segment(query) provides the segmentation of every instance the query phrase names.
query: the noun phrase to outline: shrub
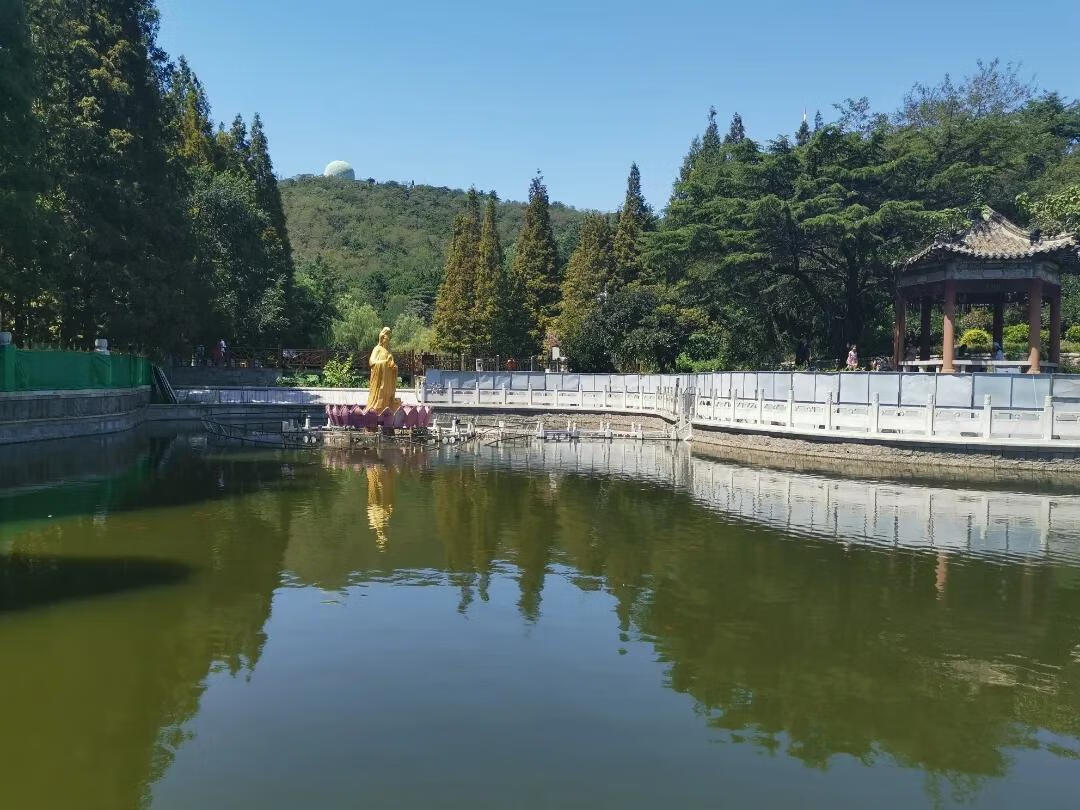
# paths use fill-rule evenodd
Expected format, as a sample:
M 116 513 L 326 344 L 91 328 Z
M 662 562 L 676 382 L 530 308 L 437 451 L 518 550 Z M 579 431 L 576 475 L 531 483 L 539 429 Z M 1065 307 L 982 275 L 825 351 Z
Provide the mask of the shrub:
M 971 328 L 966 330 L 961 337 L 960 344 L 966 346 L 969 350 L 984 351 L 990 350 L 992 346 L 992 339 L 990 334 L 982 328 Z
M 981 307 L 975 307 L 960 317 L 960 326 L 966 333 L 972 330 L 979 330 L 988 332 L 992 329 L 993 315 L 989 309 Z
M 1029 337 L 1029 328 L 1028 324 L 1017 324 L 1003 328 L 1003 341 L 1007 344 L 1027 344 Z
M 322 372 L 322 385 L 329 387 L 336 387 L 351 388 L 360 387 L 361 377 L 352 369 L 353 359 L 351 355 L 344 359 L 331 358 L 325 365 Z
M 1080 343 L 1080 324 L 1074 324 L 1067 329 L 1065 335 L 1066 340 L 1073 343 Z

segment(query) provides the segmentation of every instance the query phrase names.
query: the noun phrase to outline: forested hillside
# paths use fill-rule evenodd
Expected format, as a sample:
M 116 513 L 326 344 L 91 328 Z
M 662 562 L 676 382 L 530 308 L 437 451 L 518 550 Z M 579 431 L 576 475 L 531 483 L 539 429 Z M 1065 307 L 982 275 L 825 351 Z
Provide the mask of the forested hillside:
M 467 191 L 427 185 L 303 176 L 279 183 L 300 283 L 324 288 L 329 286 L 375 308 L 385 322 L 392 323 L 405 310 L 431 321 L 436 294 L 443 277 L 446 250 L 454 220 L 466 204 Z M 583 212 L 555 202 L 549 207 L 560 258 L 564 262 L 574 250 Z M 496 205 L 496 222 L 502 244 L 508 245 L 510 255 L 524 222 L 525 203 L 500 201 Z

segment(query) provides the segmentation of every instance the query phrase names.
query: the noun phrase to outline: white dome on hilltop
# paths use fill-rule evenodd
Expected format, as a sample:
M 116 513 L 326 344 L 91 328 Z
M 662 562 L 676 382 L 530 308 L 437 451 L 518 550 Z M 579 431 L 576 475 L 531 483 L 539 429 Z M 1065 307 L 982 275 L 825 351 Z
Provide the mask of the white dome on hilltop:
M 349 163 L 339 160 L 335 160 L 327 165 L 324 171 L 324 176 L 329 177 L 336 177 L 351 180 L 355 180 L 355 172 Z

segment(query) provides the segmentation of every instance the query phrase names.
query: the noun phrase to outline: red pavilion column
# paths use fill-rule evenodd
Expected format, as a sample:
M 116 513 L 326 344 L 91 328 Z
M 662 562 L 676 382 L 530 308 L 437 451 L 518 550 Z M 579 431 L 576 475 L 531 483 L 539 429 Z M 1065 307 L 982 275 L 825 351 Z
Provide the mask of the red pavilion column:
M 1041 324 L 1041 315 L 1043 284 L 1042 278 L 1031 278 L 1029 293 L 1029 374 L 1040 374 Z
M 941 373 L 954 373 L 954 345 L 956 290 L 956 281 L 952 279 L 945 280 L 944 305 L 943 350 L 942 355 L 943 361 L 941 369 Z

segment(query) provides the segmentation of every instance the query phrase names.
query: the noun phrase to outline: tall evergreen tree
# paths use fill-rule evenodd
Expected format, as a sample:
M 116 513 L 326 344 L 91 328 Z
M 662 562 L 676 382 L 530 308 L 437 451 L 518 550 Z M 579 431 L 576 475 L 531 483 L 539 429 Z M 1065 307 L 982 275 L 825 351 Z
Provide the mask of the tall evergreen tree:
M 727 135 L 724 138 L 724 143 L 729 144 L 735 144 L 742 143 L 746 138 L 745 128 L 740 114 L 737 111 L 733 116 Z
M 823 128 L 824 124 L 823 117 L 819 109 L 815 113 L 813 130 L 815 133 L 819 131 Z
M 617 247 L 613 246 L 612 231 L 605 216 L 589 213 L 583 221 L 578 246 L 570 257 L 562 287 L 563 304 L 559 320 L 559 338 L 576 370 L 593 370 L 589 348 L 590 342 L 582 339 L 582 334 L 588 319 L 597 317 L 610 283 L 615 276 Z
M 552 229 L 547 189 L 541 176 L 537 175 L 530 183 L 529 200 L 525 214 L 523 228 L 516 244 L 512 270 L 514 285 L 524 297 L 515 302 L 515 307 L 520 306 L 527 319 L 518 326 L 517 349 L 520 354 L 533 353 L 539 351 L 545 331 L 557 315 L 559 292 L 557 249 Z
M 222 153 L 223 167 L 235 172 L 248 172 L 247 164 L 250 156 L 250 148 L 247 127 L 241 114 L 236 114 L 229 129 L 219 128 L 217 139 Z
M 701 149 L 706 152 L 710 151 L 714 151 L 719 148 L 721 144 L 721 140 L 716 120 L 717 110 L 711 105 L 708 112 L 708 120 L 706 128 L 701 140 Z
M 33 245 L 39 219 L 34 197 L 43 187 L 44 178 L 38 170 L 35 159 L 38 131 L 32 108 L 33 101 L 38 85 L 38 73 L 33 52 L 25 3 L 6 1 L 0 17 L 0 224 L 0 329 L 13 328 L 30 337 L 30 301 L 44 293 L 47 283 L 35 266 Z
M 805 114 L 796 133 L 796 146 L 805 146 L 810 140 L 812 134 Z
M 618 222 L 614 237 L 614 258 L 616 263 L 618 280 L 623 283 L 633 282 L 641 276 L 642 266 L 642 239 L 645 232 L 651 228 L 652 220 L 651 211 L 642 194 L 639 169 L 636 163 L 632 163 L 630 170 L 624 203 L 620 211 Z
M 163 99 L 164 55 L 156 45 L 158 16 L 152 0 L 28 0 L 29 16 L 42 76 L 47 77 L 36 105 L 42 139 L 38 162 L 51 178 L 42 204 L 52 212 L 59 228 L 52 239 L 58 336 L 61 343 L 85 345 L 97 335 L 106 335 L 118 344 L 171 346 L 179 339 L 190 314 L 190 267 L 182 171 L 170 159 Z
M 496 196 L 493 191 L 488 197 L 481 228 L 474 290 L 475 330 L 477 343 L 487 351 L 502 354 L 507 352 L 505 333 L 507 282 L 505 275 L 503 250 L 496 224 Z
M 451 240 L 446 253 L 443 280 L 436 300 L 434 316 L 435 344 L 441 350 L 456 353 L 469 351 L 477 347 L 474 300 L 475 280 L 479 255 L 480 228 L 479 223 L 479 198 L 475 189 L 470 189 L 465 208 L 455 219 Z
M 210 115 L 210 106 L 203 86 L 188 64 L 186 58 L 181 55 L 176 69 L 171 72 L 167 97 L 175 127 L 176 150 L 182 160 L 190 167 L 212 167 L 219 162 Z
M 252 122 L 248 144 L 248 171 L 255 185 L 257 197 L 260 206 L 267 214 L 286 253 L 290 253 L 287 229 L 280 193 L 269 152 L 268 142 L 260 116 L 256 112 Z

